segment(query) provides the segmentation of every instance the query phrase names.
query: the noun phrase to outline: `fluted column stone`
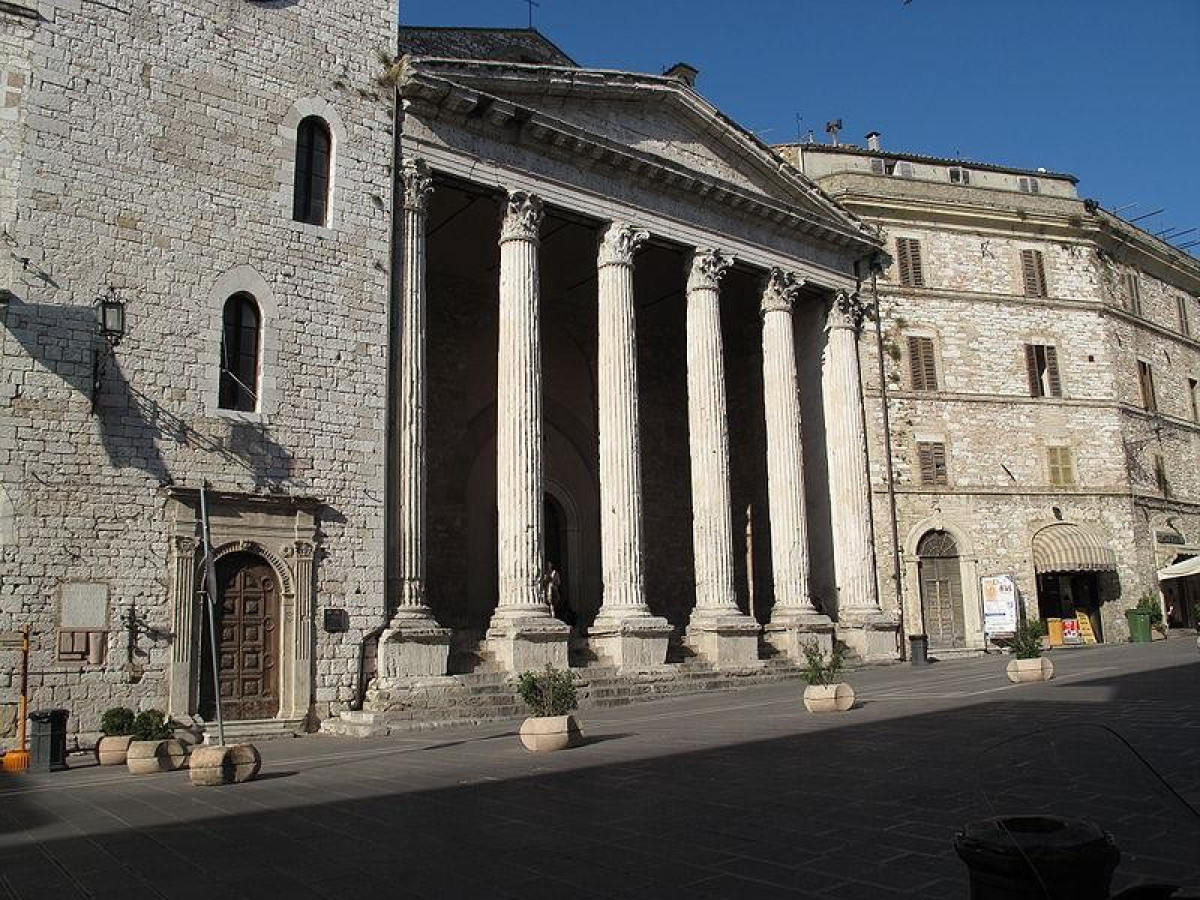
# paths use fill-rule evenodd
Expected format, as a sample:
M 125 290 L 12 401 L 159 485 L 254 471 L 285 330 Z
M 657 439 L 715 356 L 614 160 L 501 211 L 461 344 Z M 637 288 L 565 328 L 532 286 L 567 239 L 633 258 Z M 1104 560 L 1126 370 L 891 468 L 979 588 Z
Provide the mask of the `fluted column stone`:
M 509 191 L 500 232 L 499 313 L 497 420 L 498 603 L 488 630 L 488 644 L 507 669 L 518 672 L 550 664 L 566 666 L 568 627 L 554 619 L 545 593 L 542 377 L 539 314 L 540 307 L 539 234 L 544 214 L 542 199 L 525 191 Z
M 824 377 L 827 456 L 837 599 L 838 636 L 868 660 L 895 656 L 895 625 L 885 617 L 879 603 L 876 579 L 866 433 L 857 338 L 869 309 L 857 292 L 839 291 L 835 296 L 830 313 Z
M 719 302 L 719 283 L 734 258 L 714 249 L 698 249 L 693 253 L 687 284 L 686 336 L 689 434 L 692 490 L 693 548 L 696 582 L 696 601 L 688 629 L 688 642 L 720 668 L 737 668 L 756 665 L 758 625 L 737 606 L 734 579 L 729 448 L 725 376 Z
M 767 444 L 768 489 L 774 598 L 770 624 L 765 628 L 767 640 L 790 657 L 801 658 L 804 640 L 814 641 L 826 651 L 830 642 L 831 620 L 816 609 L 809 594 L 809 553 L 803 467 L 801 417 L 793 322 L 793 309 L 804 282 L 793 273 L 772 268 L 761 299 L 763 363 L 763 386 Z
M 598 381 L 601 531 L 603 597 L 600 612 L 589 630 L 590 642 L 597 652 L 624 668 L 642 668 L 665 664 L 671 627 L 666 620 L 651 614 L 645 595 L 642 479 L 638 390 L 636 315 L 634 297 L 634 254 L 650 234 L 624 222 L 614 222 L 606 229 L 598 249 Z

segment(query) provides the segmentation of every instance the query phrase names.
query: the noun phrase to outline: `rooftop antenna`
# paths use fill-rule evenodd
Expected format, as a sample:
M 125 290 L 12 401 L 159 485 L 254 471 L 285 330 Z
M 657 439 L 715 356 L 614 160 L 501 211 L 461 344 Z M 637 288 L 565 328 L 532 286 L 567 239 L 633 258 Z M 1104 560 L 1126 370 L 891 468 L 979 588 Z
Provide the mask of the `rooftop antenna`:
M 1165 208 L 1160 208 L 1160 209 L 1126 220 L 1131 223 L 1160 214 L 1160 213 L 1164 212 Z
M 843 126 L 843 122 L 841 118 L 826 123 L 826 131 L 831 137 L 832 146 L 838 146 L 838 135 Z
M 540 8 L 541 4 L 535 0 L 520 0 L 528 5 L 528 27 L 531 31 L 533 28 L 533 11 L 535 7 Z
M 1199 228 L 1193 227 L 1169 236 L 1163 239 L 1170 241 L 1176 240 L 1186 235 L 1196 232 Z
M 1115 208 L 1110 211 L 1114 214 L 1124 210 L 1134 208 L 1140 204 L 1136 202 L 1131 202 Z
M 802 141 L 802 127 L 801 125 L 803 118 L 798 112 L 795 115 L 797 142 Z

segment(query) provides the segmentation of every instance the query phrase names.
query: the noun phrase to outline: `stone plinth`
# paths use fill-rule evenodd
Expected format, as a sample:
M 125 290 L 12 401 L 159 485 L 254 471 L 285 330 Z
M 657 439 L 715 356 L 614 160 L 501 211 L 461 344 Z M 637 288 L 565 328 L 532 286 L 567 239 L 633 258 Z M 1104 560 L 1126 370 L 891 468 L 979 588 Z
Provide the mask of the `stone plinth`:
M 560 669 L 568 668 L 568 640 L 570 633 L 570 626 L 553 619 L 534 619 L 497 622 L 493 618 L 493 626 L 487 631 L 486 646 L 505 670 L 517 674 L 527 671 L 543 669 L 548 664 Z
M 749 669 L 762 666 L 757 653 L 761 626 L 748 616 L 739 613 L 735 615 L 707 617 L 698 620 L 694 619 L 688 626 L 685 643 L 718 670 Z
M 415 618 L 410 620 L 398 616 L 380 637 L 378 655 L 378 672 L 381 677 L 392 678 L 407 676 L 430 676 L 446 674 L 450 640 L 450 629 L 439 627 L 435 621 Z
M 836 637 L 859 656 L 864 662 L 884 662 L 897 660 L 899 656 L 897 645 L 898 623 L 880 616 L 876 617 L 858 617 L 840 621 L 836 624 Z
M 665 665 L 670 637 L 673 632 L 672 626 L 663 618 L 648 615 L 608 621 L 599 618 L 588 630 L 590 647 L 596 654 L 622 669 L 646 669 Z
M 826 657 L 833 649 L 834 625 L 824 616 L 824 622 L 816 621 L 806 624 L 795 623 L 783 624 L 773 622 L 763 627 L 763 640 L 778 653 L 798 663 L 805 663 L 804 649 L 807 644 L 815 643 Z

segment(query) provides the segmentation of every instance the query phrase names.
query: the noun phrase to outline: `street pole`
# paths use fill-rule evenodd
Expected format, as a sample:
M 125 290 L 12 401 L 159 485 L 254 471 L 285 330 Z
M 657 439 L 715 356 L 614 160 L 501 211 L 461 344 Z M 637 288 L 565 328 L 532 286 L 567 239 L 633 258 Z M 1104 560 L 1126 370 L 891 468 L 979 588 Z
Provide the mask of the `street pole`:
M 207 481 L 201 483 L 200 494 L 200 502 L 205 562 L 205 585 L 204 594 L 208 611 L 214 697 L 218 728 L 218 741 L 220 746 L 225 746 L 225 738 L 220 690 L 219 667 L 215 621 L 215 609 L 218 591 L 215 564 L 212 550 L 210 526 L 207 507 Z

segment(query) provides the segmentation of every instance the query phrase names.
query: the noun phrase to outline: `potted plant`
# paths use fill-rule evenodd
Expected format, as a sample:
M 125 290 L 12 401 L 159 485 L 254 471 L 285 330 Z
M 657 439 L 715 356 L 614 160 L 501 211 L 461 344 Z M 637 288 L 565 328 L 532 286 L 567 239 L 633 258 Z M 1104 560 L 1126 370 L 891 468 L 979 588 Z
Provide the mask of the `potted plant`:
M 845 659 L 845 647 L 836 642 L 828 654 L 824 653 L 816 641 L 808 641 L 803 645 L 804 663 L 801 673 L 808 685 L 804 693 L 804 703 L 809 712 L 843 712 L 851 709 L 855 701 L 855 692 L 849 684 L 837 681 Z
M 102 736 L 97 743 L 95 751 L 98 763 L 103 766 L 125 764 L 128 749 L 131 742 L 135 716 L 132 710 L 126 707 L 113 707 L 104 712 L 101 721 Z
M 526 671 L 518 677 L 517 691 L 532 715 L 524 721 L 520 729 L 520 737 L 524 747 L 533 752 L 551 752 L 577 745 L 582 737 L 578 724 L 570 713 L 577 708 L 577 702 L 574 673 L 557 669 L 548 664 L 541 672 Z
M 1015 658 L 1009 662 L 1006 670 L 1008 679 L 1014 683 L 1044 681 L 1053 678 L 1053 665 L 1050 660 L 1042 657 L 1042 639 L 1047 633 L 1046 624 L 1040 620 L 1026 620 L 1018 625 L 1010 642 Z
M 148 774 L 177 770 L 187 763 L 187 753 L 184 744 L 173 736 L 173 723 L 168 720 L 163 712 L 152 709 L 143 711 L 135 717 L 132 732 L 133 739 L 129 746 L 126 761 L 127 767 L 132 774 Z

